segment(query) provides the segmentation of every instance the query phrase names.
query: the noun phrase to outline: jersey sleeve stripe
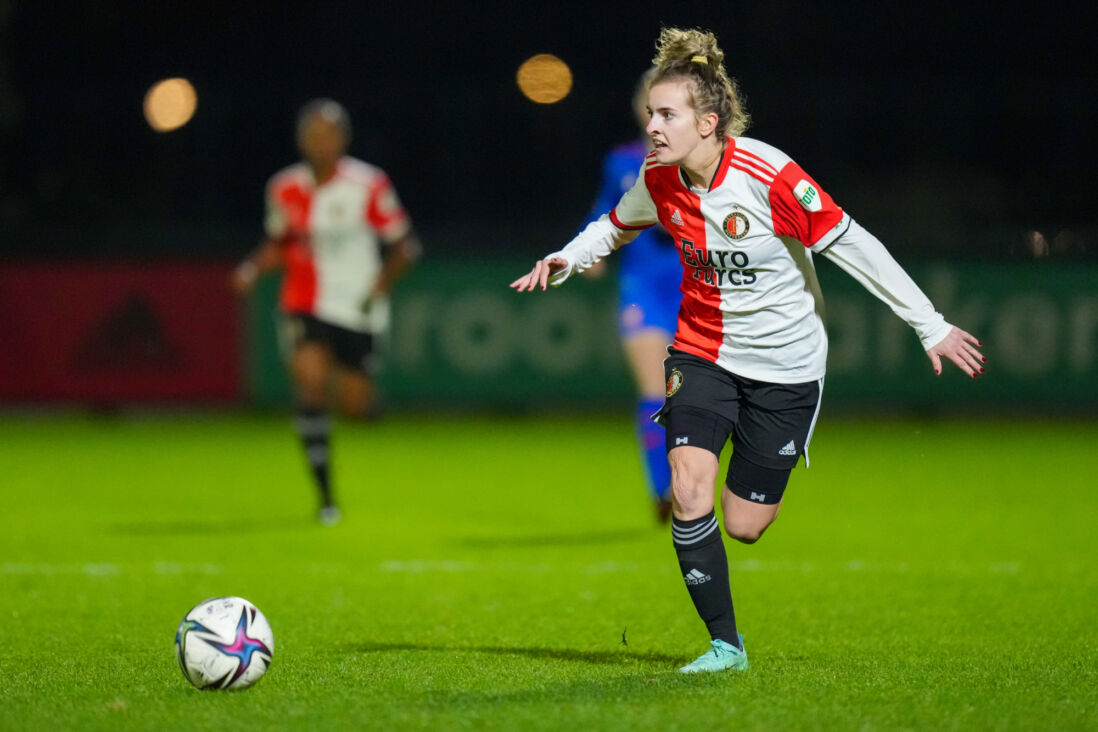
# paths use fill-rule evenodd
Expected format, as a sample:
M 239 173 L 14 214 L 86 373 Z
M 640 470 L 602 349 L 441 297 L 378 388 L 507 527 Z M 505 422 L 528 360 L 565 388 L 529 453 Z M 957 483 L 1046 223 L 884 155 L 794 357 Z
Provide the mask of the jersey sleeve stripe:
M 733 159 L 741 165 L 749 167 L 757 171 L 762 176 L 771 180 L 777 175 L 777 172 L 771 172 L 772 168 L 766 165 L 760 164 L 757 159 L 752 159 L 742 155 L 742 151 L 738 150 L 733 153 Z
M 740 162 L 739 159 L 734 157 L 732 161 L 730 161 L 730 167 L 734 168 L 751 176 L 752 177 L 769 186 L 773 183 L 774 177 L 766 177 L 763 173 Z
M 656 224 L 652 223 L 639 225 L 629 225 L 621 222 L 616 213 L 616 209 L 612 209 L 609 214 L 609 217 L 614 226 L 623 230 L 642 230 L 650 228 Z
M 733 154 L 746 158 L 745 162 L 750 162 L 755 165 L 768 171 L 772 176 L 776 176 L 780 172 L 774 166 L 763 158 L 741 147 L 737 146 Z

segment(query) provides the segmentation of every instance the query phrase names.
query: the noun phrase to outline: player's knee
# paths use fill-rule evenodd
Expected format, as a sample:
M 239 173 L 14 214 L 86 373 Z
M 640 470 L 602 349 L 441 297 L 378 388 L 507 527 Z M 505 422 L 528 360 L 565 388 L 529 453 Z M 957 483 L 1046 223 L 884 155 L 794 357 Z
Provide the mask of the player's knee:
M 299 380 L 296 385 L 297 401 L 304 406 L 316 409 L 323 409 L 326 405 L 326 391 L 322 383 L 317 384 Z
M 691 516 L 699 511 L 703 513 L 712 508 L 713 487 L 717 469 L 717 462 L 711 453 L 695 448 L 681 448 L 670 451 L 669 458 L 672 475 L 671 487 L 674 501 L 681 511 Z
M 740 518 L 726 515 L 723 523 L 725 531 L 730 537 L 744 544 L 754 544 L 759 540 L 771 521 L 761 522 L 756 520 Z
M 695 478 L 681 475 L 676 476 L 673 471 L 671 489 L 674 503 L 687 514 L 691 515 L 699 511 L 706 512 L 711 506 L 711 500 L 712 490 L 707 483 L 699 481 Z

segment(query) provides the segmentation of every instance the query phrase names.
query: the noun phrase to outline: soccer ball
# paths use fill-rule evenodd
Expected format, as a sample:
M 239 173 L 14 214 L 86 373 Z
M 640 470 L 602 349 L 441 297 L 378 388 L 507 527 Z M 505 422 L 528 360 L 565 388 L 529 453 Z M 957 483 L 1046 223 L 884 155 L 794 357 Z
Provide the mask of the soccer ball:
M 251 603 L 241 597 L 218 597 L 204 602 L 194 607 L 184 617 L 175 635 L 175 651 L 182 672 L 189 682 L 200 689 L 242 689 L 251 686 L 263 676 L 272 660 L 274 648 L 274 638 L 269 624 L 262 612 Z

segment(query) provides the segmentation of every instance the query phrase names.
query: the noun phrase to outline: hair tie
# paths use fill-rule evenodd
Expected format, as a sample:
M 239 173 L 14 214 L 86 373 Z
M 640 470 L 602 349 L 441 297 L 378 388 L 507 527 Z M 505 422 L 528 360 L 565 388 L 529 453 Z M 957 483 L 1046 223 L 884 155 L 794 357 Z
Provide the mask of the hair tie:
M 706 56 L 698 55 L 694 55 L 690 60 L 694 62 L 703 64 L 708 65 L 708 60 Z

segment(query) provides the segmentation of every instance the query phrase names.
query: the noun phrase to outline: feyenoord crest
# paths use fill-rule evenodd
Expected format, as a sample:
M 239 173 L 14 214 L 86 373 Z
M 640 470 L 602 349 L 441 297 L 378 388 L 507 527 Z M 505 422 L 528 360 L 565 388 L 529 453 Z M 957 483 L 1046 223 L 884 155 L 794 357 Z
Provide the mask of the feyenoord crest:
M 738 240 L 744 237 L 748 233 L 749 227 L 749 221 L 743 213 L 738 211 L 734 211 L 724 218 L 722 227 L 727 236 L 734 240 Z
M 684 378 L 682 372 L 677 369 L 672 369 L 671 373 L 666 384 L 666 397 L 671 397 L 679 390 L 683 383 Z

